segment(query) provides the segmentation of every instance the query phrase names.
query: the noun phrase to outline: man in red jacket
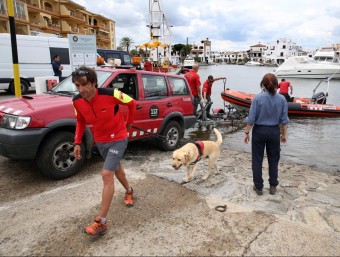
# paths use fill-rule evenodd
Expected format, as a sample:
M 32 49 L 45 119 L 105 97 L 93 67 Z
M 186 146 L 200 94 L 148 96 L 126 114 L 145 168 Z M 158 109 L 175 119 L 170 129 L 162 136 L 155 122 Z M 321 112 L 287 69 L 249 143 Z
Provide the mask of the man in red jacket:
M 83 66 L 72 73 L 72 81 L 80 93 L 73 98 L 73 103 L 76 113 L 76 121 L 77 119 L 74 147 L 74 156 L 78 159 L 82 158 L 81 153 L 81 145 L 84 132 L 87 124 L 92 124 L 93 128 L 95 142 L 101 155 L 105 161 L 101 172 L 104 185 L 102 193 L 102 200 L 101 207 L 99 214 L 91 225 L 83 229 L 83 233 L 93 236 L 98 235 L 105 234 L 107 230 L 106 218 L 114 193 L 114 175 L 126 190 L 124 204 L 129 207 L 134 205 L 133 196 L 133 190 L 129 185 L 123 168 L 120 162 L 127 146 L 127 131 L 131 128 L 136 108 L 136 101 L 129 96 L 116 89 L 110 88 L 97 88 L 97 75 L 95 71 L 88 67 Z M 119 110 L 119 105 L 128 105 L 129 112 L 126 123 L 122 114 Z

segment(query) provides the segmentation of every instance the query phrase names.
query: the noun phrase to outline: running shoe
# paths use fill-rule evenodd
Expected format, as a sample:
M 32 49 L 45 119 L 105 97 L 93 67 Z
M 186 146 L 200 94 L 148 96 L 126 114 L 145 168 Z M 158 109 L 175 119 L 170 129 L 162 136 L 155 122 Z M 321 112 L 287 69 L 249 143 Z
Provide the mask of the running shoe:
M 133 190 L 131 187 L 131 191 L 130 194 L 127 190 L 126 192 L 124 202 L 125 206 L 130 207 L 132 207 L 134 205 L 133 194 Z
M 102 235 L 106 233 L 107 231 L 107 224 L 102 223 L 102 221 L 100 217 L 96 217 L 93 222 L 92 224 L 85 228 L 84 228 L 82 232 L 85 234 L 92 236 Z

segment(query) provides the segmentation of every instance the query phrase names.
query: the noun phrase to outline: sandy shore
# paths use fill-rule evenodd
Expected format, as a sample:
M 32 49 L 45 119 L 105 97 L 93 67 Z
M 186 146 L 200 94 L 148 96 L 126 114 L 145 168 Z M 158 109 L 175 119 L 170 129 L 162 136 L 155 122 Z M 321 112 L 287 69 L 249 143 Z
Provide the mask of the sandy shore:
M 51 255 L 134 256 L 151 255 L 166 256 L 211 255 L 238 256 L 340 256 L 340 177 L 319 172 L 309 167 L 290 163 L 280 163 L 280 184 L 276 195 L 270 195 L 268 182 L 261 197 L 252 190 L 251 154 L 223 149 L 218 163 L 222 172 L 218 175 L 214 174 L 205 181 L 200 180 L 206 168 L 206 162 L 200 162 L 194 181 L 183 185 L 184 169 L 176 171 L 171 167 L 172 153 L 155 151 L 135 151 L 127 154 L 124 165 L 136 193 L 136 205 L 132 208 L 125 208 L 122 203 L 124 193 L 122 187 L 118 186 L 109 217 L 109 230 L 106 235 L 93 239 L 80 234 L 81 227 L 89 223 L 98 210 L 101 191 L 101 178 L 98 174 L 102 164 L 101 159 L 93 160 L 85 164 L 85 176 L 79 175 L 38 192 L 27 195 L 21 193 L 20 198 L 11 197 L 1 200 L 0 211 L 1 218 L 0 245 L 0 255 Z M 3 169 L 17 165 L 16 169 L 25 164 L 6 160 Z M 221 212 L 214 210 L 217 205 L 226 205 L 226 212 Z M 6 185 L 2 184 L 1 197 L 5 196 Z M 2 170 L 0 175 L 4 178 L 11 178 Z M 264 181 L 268 179 L 265 164 Z M 12 180 L 19 186 L 19 182 Z

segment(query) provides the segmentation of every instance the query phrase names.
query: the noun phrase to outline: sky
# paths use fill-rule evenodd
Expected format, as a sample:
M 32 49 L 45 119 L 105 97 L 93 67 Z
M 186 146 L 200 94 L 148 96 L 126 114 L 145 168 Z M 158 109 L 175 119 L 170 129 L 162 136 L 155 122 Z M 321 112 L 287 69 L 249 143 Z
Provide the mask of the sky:
M 250 46 L 260 43 L 266 44 L 281 39 L 290 39 L 305 50 L 314 50 L 320 47 L 340 43 L 340 0 L 185 0 L 158 0 L 162 11 L 166 18 L 168 24 L 171 28 L 171 44 L 198 44 L 207 38 L 211 41 L 211 47 L 213 51 L 248 51 Z M 150 24 L 149 7 L 149 0 L 103 0 L 99 1 L 89 0 L 72 0 L 82 5 L 89 11 L 99 14 L 116 22 L 116 35 L 117 47 L 123 37 L 130 37 L 136 45 L 141 45 L 150 41 L 150 29 L 146 26 Z

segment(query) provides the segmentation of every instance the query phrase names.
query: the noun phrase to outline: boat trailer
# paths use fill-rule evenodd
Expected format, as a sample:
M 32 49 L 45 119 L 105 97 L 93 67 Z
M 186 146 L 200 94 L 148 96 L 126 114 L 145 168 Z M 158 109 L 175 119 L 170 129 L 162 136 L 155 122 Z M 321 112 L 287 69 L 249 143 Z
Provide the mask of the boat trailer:
M 232 126 L 238 125 L 242 125 L 244 118 L 249 114 L 245 111 L 239 111 L 235 109 L 232 105 L 224 103 L 224 108 L 214 108 L 208 119 L 207 115 L 206 110 L 210 108 L 213 103 L 212 101 L 205 104 L 202 100 L 199 104 L 201 108 L 197 112 L 197 121 L 195 125 L 198 129 L 207 130 L 211 130 L 216 127 L 221 125 Z M 224 87 L 224 91 L 226 86 L 226 78 L 223 79 Z

